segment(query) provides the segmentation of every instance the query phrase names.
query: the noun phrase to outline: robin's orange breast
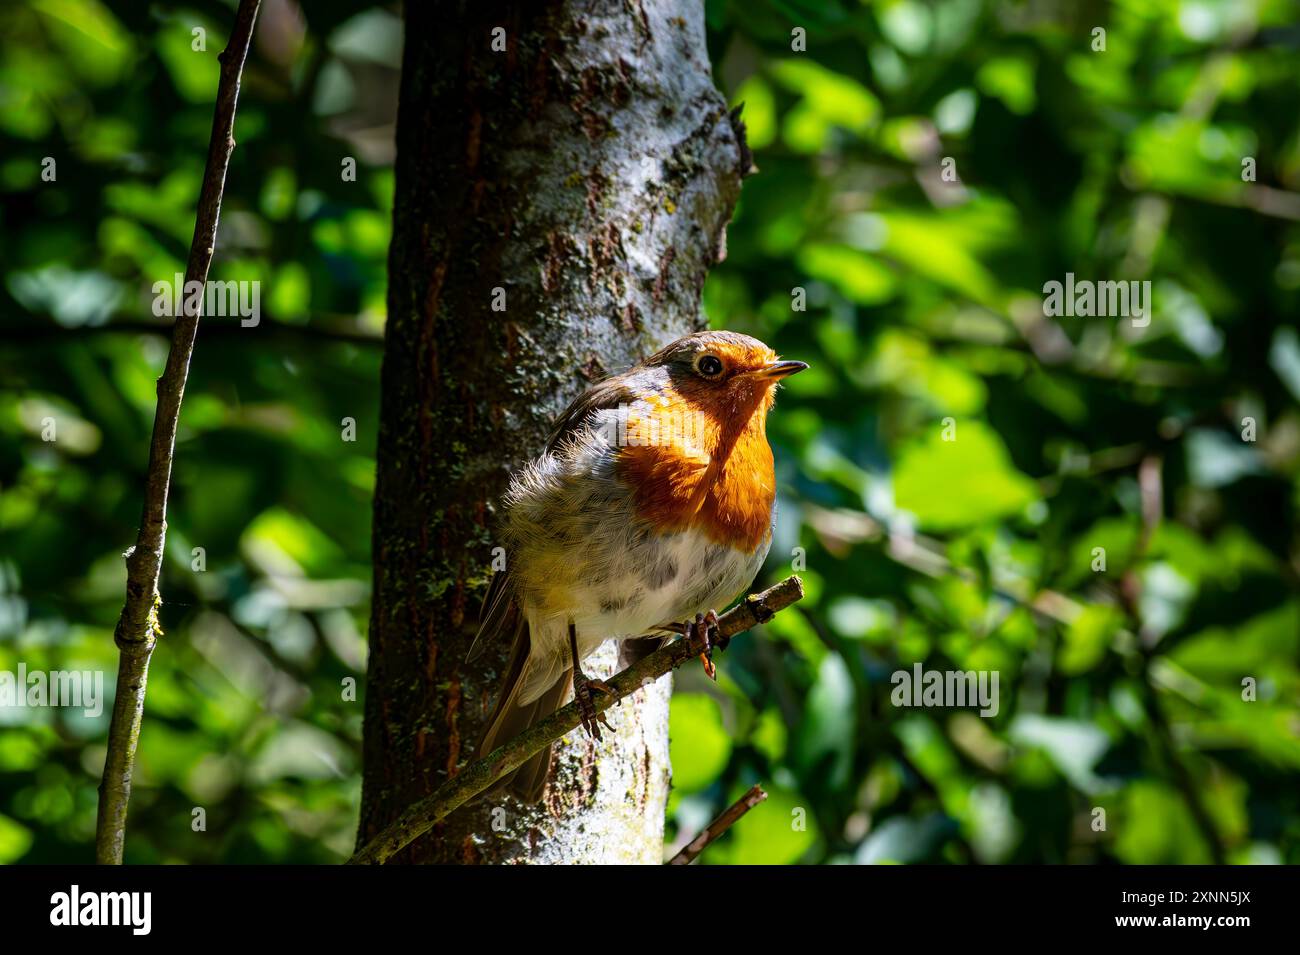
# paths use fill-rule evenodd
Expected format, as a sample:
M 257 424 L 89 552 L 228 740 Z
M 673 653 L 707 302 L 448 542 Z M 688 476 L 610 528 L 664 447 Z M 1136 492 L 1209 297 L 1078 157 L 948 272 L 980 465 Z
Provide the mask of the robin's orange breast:
M 663 534 L 695 528 L 712 541 L 750 554 L 763 544 L 769 531 L 775 494 L 774 460 L 765 433 L 766 408 L 744 409 L 745 414 L 715 415 L 678 399 L 671 391 L 655 397 L 628 415 L 626 444 L 620 450 L 616 466 L 619 476 L 633 491 L 637 514 Z

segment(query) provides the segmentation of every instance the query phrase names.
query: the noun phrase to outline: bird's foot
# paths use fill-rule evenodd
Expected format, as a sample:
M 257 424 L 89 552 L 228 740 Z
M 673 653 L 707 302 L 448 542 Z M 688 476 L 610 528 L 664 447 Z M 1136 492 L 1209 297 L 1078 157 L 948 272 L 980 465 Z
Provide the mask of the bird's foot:
M 615 695 L 613 689 L 602 680 L 589 678 L 580 670 L 576 670 L 574 677 L 574 697 L 579 707 L 582 728 L 595 740 L 599 742 L 602 738 L 600 726 L 613 730 L 604 713 L 597 712 L 592 695 L 593 690 L 611 696 Z
M 705 674 L 716 683 L 716 668 L 711 657 L 715 648 L 725 650 L 730 638 L 722 637 L 719 632 L 717 612 L 712 609 L 702 614 L 697 613 L 694 620 L 686 624 L 686 638 L 698 637 L 703 640 L 704 651 L 699 655 Z

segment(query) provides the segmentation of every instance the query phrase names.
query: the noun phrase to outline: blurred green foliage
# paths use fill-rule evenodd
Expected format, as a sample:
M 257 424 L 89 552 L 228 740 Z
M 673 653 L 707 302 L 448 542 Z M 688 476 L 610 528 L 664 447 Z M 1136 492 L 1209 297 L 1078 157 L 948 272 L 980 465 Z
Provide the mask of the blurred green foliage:
M 704 297 L 711 324 L 753 333 L 814 367 L 788 384 L 769 423 L 782 485 L 777 533 L 764 580 L 801 572 L 810 597 L 719 657 L 719 684 L 684 673 L 673 702 L 670 842 L 690 836 L 755 781 L 771 796 L 704 855 L 704 862 L 1300 862 L 1300 545 L 1294 516 L 1300 501 L 1300 61 L 1296 3 L 1267 0 L 1157 0 L 1119 3 L 803 0 L 708 0 L 706 14 L 715 76 L 730 101 L 741 102 L 757 164 Z M 204 319 L 182 419 L 163 581 L 165 641 L 154 656 L 127 861 L 336 861 L 348 852 L 356 823 L 360 709 L 342 690 L 364 667 L 371 493 L 400 23 L 388 5 L 269 3 L 246 73 L 214 279 L 263 278 L 263 339 L 250 349 L 236 319 Z M 152 283 L 184 268 L 229 6 L 21 0 L 0 10 L 0 667 L 114 669 L 112 634 L 125 580 L 120 553 L 134 538 L 163 339 L 147 327 Z M 88 859 L 106 720 L 60 709 L 0 709 L 0 862 Z M 1042 286 L 1066 278 L 1152 281 L 1151 325 L 1114 318 L 1045 318 Z M 892 675 L 923 668 L 998 672 L 999 712 L 894 706 Z M 44 157 L 57 160 L 57 182 L 40 180 Z M 355 183 L 339 175 L 345 157 L 359 161 Z M 192 832 L 193 808 L 206 809 L 207 831 Z M 44 419 L 56 419 L 58 441 L 42 441 Z
M 363 682 L 369 591 L 370 508 L 392 187 L 391 130 L 401 26 L 394 13 L 345 3 L 313 4 L 308 23 L 287 3 L 266 3 L 244 79 L 213 280 L 262 279 L 262 328 L 242 329 L 237 318 L 204 318 L 178 436 L 163 579 L 165 640 L 153 660 L 127 847 L 127 862 L 337 861 L 352 848 L 359 795 L 360 703 L 344 699 L 344 680 Z M 113 631 L 125 587 L 121 552 L 136 539 L 154 401 L 168 340 L 149 330 L 153 284 L 184 270 L 210 127 L 218 63 L 234 11 L 225 3 L 103 5 L 92 0 L 31 0 L 0 11 L 3 226 L 0 307 L 0 669 L 97 668 L 116 673 Z M 0 709 L 0 861 L 87 861 L 109 710 L 93 721 L 76 710 Z M 56 182 L 38 180 L 46 156 L 56 159 Z M 46 417 L 56 419 L 57 440 L 41 440 Z M 195 807 L 206 812 L 206 832 L 193 832 Z M 357 161 L 355 182 L 342 177 L 347 156 Z M 344 440 L 345 418 L 355 421 L 355 441 Z

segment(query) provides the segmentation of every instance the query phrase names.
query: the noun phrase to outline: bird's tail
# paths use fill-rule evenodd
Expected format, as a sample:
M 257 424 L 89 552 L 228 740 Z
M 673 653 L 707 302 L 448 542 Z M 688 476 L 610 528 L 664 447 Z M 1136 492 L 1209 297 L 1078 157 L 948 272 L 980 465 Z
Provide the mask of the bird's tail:
M 520 613 L 511 657 L 494 709 L 487 723 L 487 728 L 477 748 L 476 758 L 483 757 L 558 709 L 569 690 L 572 676 L 572 669 L 566 669 L 555 683 L 534 700 L 524 703 L 519 702 L 525 666 L 530 650 L 527 623 Z M 552 757 L 552 747 L 548 745 L 515 770 L 503 777 L 487 792 L 492 793 L 508 790 L 526 802 L 535 803 L 541 799 L 549 773 Z

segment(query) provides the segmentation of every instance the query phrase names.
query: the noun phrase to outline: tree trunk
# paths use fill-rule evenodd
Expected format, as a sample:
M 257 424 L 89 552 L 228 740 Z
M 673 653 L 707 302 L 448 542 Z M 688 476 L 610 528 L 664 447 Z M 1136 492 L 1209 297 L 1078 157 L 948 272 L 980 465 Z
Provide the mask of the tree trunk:
M 718 259 L 748 155 L 710 77 L 701 4 L 684 0 L 521 2 L 408 3 L 397 138 L 396 188 L 374 516 L 374 597 L 365 713 L 361 843 L 374 835 L 414 799 L 429 793 L 472 756 L 508 654 L 504 643 L 472 663 L 464 662 L 493 559 L 493 508 L 511 471 L 542 450 L 553 417 L 585 387 L 700 325 L 699 296 L 709 266 Z M 467 806 L 395 858 L 406 862 L 661 862 L 669 768 L 667 731 L 669 680 L 661 680 L 610 712 L 617 732 L 594 745 L 574 732 L 558 748 L 555 774 L 545 802 L 534 808 L 497 795 Z M 615 655 L 607 646 L 587 668 L 596 677 L 611 673 Z

